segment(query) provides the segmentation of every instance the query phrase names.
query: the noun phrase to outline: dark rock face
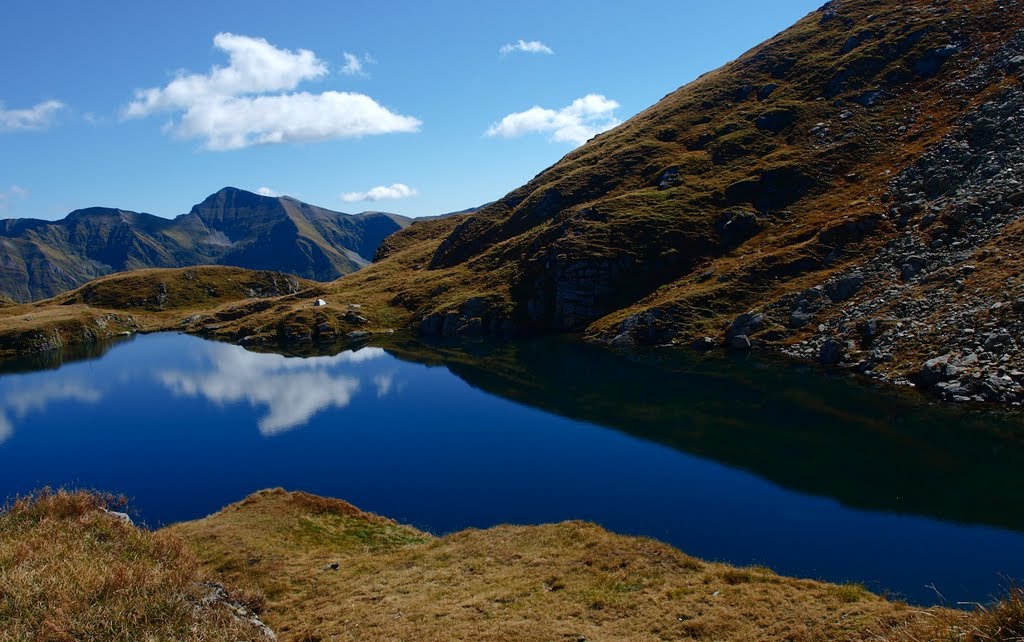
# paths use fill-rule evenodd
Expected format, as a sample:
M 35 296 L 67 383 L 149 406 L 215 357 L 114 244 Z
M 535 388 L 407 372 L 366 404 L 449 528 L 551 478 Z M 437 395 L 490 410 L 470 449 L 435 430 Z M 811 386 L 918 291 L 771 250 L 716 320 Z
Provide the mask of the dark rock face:
M 757 234 L 763 229 L 759 216 L 752 212 L 740 209 L 734 209 L 723 213 L 716 223 L 716 230 L 723 246 L 730 248 L 736 247 Z
M 797 111 L 786 109 L 775 109 L 759 116 L 755 121 L 755 126 L 759 129 L 774 133 L 780 133 L 792 126 L 798 117 Z
M 420 336 L 429 337 L 454 337 L 477 338 L 487 335 L 491 336 L 512 337 L 518 332 L 514 321 L 506 314 L 499 301 L 481 297 L 476 297 L 466 301 L 456 310 L 426 315 L 422 317 L 417 327 Z
M 772 212 L 786 207 L 806 195 L 815 185 L 815 180 L 796 167 L 784 167 L 769 169 L 758 176 L 732 184 L 726 188 L 725 195 L 728 202 L 734 204 L 749 203 L 761 212 Z
M 586 258 L 574 260 L 560 254 L 550 258 L 545 257 L 534 262 L 537 273 L 533 280 L 538 287 L 534 287 L 534 295 L 527 300 L 525 313 L 529 324 L 536 327 L 545 327 L 561 331 L 581 330 L 592 321 L 614 310 L 611 299 L 619 284 L 634 272 L 635 260 L 632 255 L 623 255 L 612 258 Z
M 957 45 L 950 44 L 943 47 L 928 50 L 922 57 L 913 64 L 913 70 L 915 74 L 924 77 L 929 77 L 934 76 L 951 57 L 961 50 Z

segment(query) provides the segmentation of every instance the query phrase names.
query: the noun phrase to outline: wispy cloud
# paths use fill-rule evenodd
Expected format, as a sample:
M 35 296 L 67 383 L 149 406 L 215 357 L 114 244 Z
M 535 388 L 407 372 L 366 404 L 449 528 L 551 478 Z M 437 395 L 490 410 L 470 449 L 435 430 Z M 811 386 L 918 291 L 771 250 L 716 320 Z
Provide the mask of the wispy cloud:
M 416 195 L 417 191 L 407 185 L 400 183 L 396 183 L 389 186 L 378 186 L 364 192 L 351 192 L 343 193 L 340 198 L 345 202 L 375 201 L 408 198 Z
M 589 94 L 574 101 L 568 106 L 557 110 L 544 108 L 537 106 L 525 111 L 512 113 L 506 116 L 499 122 L 494 124 L 485 132 L 487 136 L 510 138 L 517 137 L 532 133 L 549 133 L 551 142 L 568 142 L 579 146 L 597 134 L 612 128 L 620 123 L 614 113 L 620 106 L 618 102 L 597 94 Z
M 526 41 L 520 39 L 515 43 L 505 44 L 499 50 L 500 54 L 504 56 L 516 52 L 551 55 L 555 53 L 551 48 L 542 42 L 538 41 Z
M 28 197 L 29 191 L 17 185 L 12 185 L 6 190 L 0 191 L 0 211 L 4 211 L 8 209 L 10 201 L 14 199 L 23 199 Z
M 262 196 L 271 197 L 277 197 L 281 195 L 280 193 L 266 186 L 262 186 L 256 190 L 256 193 Z
M 37 104 L 29 108 L 23 109 L 6 109 L 3 102 L 0 102 L 0 132 L 5 132 L 27 130 L 41 130 L 49 128 L 53 123 L 58 113 L 66 108 L 66 104 L 57 100 L 49 100 Z
M 343 52 L 345 63 L 339 71 L 343 74 L 351 76 L 367 76 L 368 74 L 365 68 L 366 65 L 375 64 L 376 60 L 369 54 L 358 55 L 347 52 Z
M 368 96 L 357 93 L 328 91 L 318 94 L 294 91 L 302 82 L 320 79 L 328 75 L 328 66 L 311 51 L 302 49 L 296 52 L 276 47 L 264 39 L 225 33 L 215 35 L 214 45 L 229 55 L 228 67 L 213 66 L 207 74 L 181 74 L 164 87 L 138 90 L 123 112 L 125 118 L 140 118 L 162 112 L 181 113 L 180 119 L 165 126 L 165 132 L 184 139 L 201 139 L 206 149 L 222 151 L 268 144 L 314 142 L 389 133 L 418 131 L 421 123 L 418 119 L 392 112 Z
M 108 117 L 97 114 L 94 112 L 86 112 L 82 114 L 82 120 L 88 124 L 94 126 L 98 126 L 110 124 L 110 120 Z

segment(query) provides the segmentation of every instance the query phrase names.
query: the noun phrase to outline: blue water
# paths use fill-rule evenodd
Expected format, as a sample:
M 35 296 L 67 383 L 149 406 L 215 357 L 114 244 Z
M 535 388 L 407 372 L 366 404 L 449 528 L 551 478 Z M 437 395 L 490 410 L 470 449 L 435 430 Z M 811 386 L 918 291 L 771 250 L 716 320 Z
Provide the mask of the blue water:
M 622 533 L 646 535 L 672 543 L 693 556 L 739 564 L 763 564 L 783 574 L 855 582 L 920 603 L 936 603 L 936 588 L 948 602 L 985 601 L 998 592 L 1006 577 L 1024 578 L 1023 426 L 1015 417 L 966 414 L 932 406 L 917 398 L 888 397 L 857 383 L 773 364 L 724 360 L 678 361 L 649 354 L 618 355 L 566 342 L 546 340 L 493 347 L 369 348 L 309 359 L 254 353 L 235 346 L 168 334 L 140 337 L 113 347 L 99 358 L 64 363 L 60 368 L 0 375 L 0 495 L 9 496 L 46 485 L 90 487 L 127 494 L 139 518 L 152 527 L 205 515 L 258 489 L 278 486 L 347 499 L 361 508 L 440 534 L 471 527 L 585 519 Z

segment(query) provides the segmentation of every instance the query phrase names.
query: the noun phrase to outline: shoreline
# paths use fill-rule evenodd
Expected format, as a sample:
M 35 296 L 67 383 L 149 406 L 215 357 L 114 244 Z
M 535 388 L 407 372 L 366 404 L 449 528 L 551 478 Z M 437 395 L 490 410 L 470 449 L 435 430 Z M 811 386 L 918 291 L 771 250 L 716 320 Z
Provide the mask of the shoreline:
M 220 639 L 215 626 L 252 627 L 249 639 L 326 640 L 343 635 L 365 639 L 539 639 L 556 634 L 581 639 L 638 640 L 712 638 L 726 640 L 826 639 L 857 641 L 903 641 L 974 626 L 980 632 L 983 618 L 1020 604 L 1021 597 L 1011 590 L 1008 600 L 975 613 L 934 607 L 922 609 L 875 596 L 862 587 L 783 577 L 763 567 L 738 567 L 696 559 L 652 539 L 618 535 L 584 522 L 471 529 L 438 537 L 361 510 L 341 500 L 275 489 L 260 491 L 209 516 L 154 531 L 143 530 L 104 510 L 111 496 L 78 492 L 45 492 L 0 514 L 0 530 L 15 547 L 37 540 L 43 533 L 62 550 L 75 550 L 49 572 L 63 574 L 61 588 L 35 594 L 31 604 L 19 579 L 12 588 L 9 605 L 22 615 L 17 627 L 25 634 L 44 623 L 59 601 L 65 629 L 85 634 L 92 625 L 89 602 L 79 602 L 78 583 L 113 573 L 117 564 L 103 563 L 79 543 L 104 532 L 106 555 L 120 556 L 127 547 L 175 551 L 162 572 L 177 575 L 195 559 L 200 565 L 182 581 L 147 585 L 148 593 L 125 594 L 120 618 L 134 617 L 132 610 L 178 599 L 172 593 L 184 591 L 201 605 L 180 617 L 206 618 L 207 639 Z M 134 561 L 140 574 L 150 563 L 144 555 Z M 34 549 L 30 555 L 45 558 L 47 550 Z M 14 564 L 34 568 L 24 557 Z M 11 551 L 0 545 L 0 560 Z M 140 635 L 149 622 L 130 633 Z

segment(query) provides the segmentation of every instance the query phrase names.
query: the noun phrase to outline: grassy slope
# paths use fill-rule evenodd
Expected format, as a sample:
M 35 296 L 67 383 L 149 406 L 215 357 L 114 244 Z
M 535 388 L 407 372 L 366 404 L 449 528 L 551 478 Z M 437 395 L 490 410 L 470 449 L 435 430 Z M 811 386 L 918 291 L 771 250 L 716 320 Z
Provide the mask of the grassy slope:
M 227 583 L 267 594 L 266 620 L 284 640 L 333 640 L 464 639 L 519 640 L 558 639 L 648 640 L 708 637 L 723 640 L 823 639 L 858 640 L 880 619 L 892 623 L 911 616 L 910 610 L 872 596 L 861 589 L 783 578 L 763 569 L 740 569 L 698 561 L 653 540 L 620 537 L 593 525 L 577 522 L 531 527 L 502 526 L 486 530 L 468 530 L 439 539 L 363 513 L 344 503 L 279 490 L 259 493 L 208 518 L 174 526 L 169 531 L 186 539 L 208 566 L 217 570 Z M 323 570 L 334 562 L 338 570 Z
M 540 526 L 501 526 L 485 530 L 469 530 L 438 538 L 360 511 L 343 502 L 276 490 L 260 492 L 207 518 L 170 527 L 170 533 L 183 537 L 225 582 L 267 596 L 265 619 L 283 640 L 437 640 L 460 639 L 515 640 L 872 640 L 921 639 L 948 634 L 948 626 L 968 624 L 967 616 L 935 609 L 923 612 L 883 600 L 859 588 L 781 577 L 764 568 L 744 569 L 700 561 L 653 540 L 615 535 L 589 523 L 573 522 Z M 990 639 L 963 635 L 962 640 Z
M 19 500 L 0 513 L 0 641 L 74 642 L 82 639 L 109 642 L 151 640 L 174 640 L 180 642 L 255 640 L 262 637 L 252 624 L 233 615 L 225 604 L 204 604 L 211 574 L 203 569 L 181 540 L 166 533 L 140 530 L 103 511 L 114 499 L 99 494 L 58 492 Z
M 1020 640 L 1024 629 L 1024 594 L 1015 591 L 1006 601 L 974 614 L 934 609 L 921 611 L 871 595 L 862 588 L 781 577 L 764 568 L 738 568 L 697 560 L 654 540 L 620 536 L 583 522 L 464 531 L 439 538 L 356 509 L 343 501 L 278 490 L 261 491 L 206 518 L 151 532 L 133 527 L 102 511 L 114 498 L 92 493 L 45 493 L 15 502 L 0 513 L 0 641 L 126 640 L 264 640 L 250 617 L 256 611 L 281 640 L 601 640 L 862 640 L 885 641 L 954 640 L 969 642 Z M 229 587 L 220 601 L 208 599 L 214 578 Z
M 204 321 L 216 322 L 222 317 L 234 318 L 268 305 L 267 298 L 284 295 L 308 305 L 307 297 L 314 297 L 316 283 L 272 272 L 256 272 L 232 267 L 200 266 L 192 268 L 142 270 L 99 278 L 78 289 L 43 302 L 0 307 L 0 354 L 23 354 L 72 345 L 134 332 L 172 329 L 202 331 Z
M 703 335 L 720 336 L 722 324 L 747 309 L 818 284 L 868 256 L 898 233 L 893 223 L 879 218 L 889 178 L 942 138 L 961 114 L 990 98 L 997 85 L 969 98 L 949 93 L 951 81 L 970 71 L 974 60 L 983 60 L 1024 23 L 1020 14 L 1002 10 L 996 2 L 952 3 L 935 1 L 851 0 L 830 3 L 837 17 L 819 11 L 735 61 L 682 88 L 619 127 L 592 140 L 518 190 L 479 211 L 431 227 L 415 225 L 389 239 L 378 255 L 382 260 L 358 276 L 331 285 L 349 296 L 374 297 L 405 310 L 414 321 L 429 313 L 457 310 L 469 298 L 484 296 L 525 330 L 584 330 L 593 337 L 611 338 L 625 319 L 649 309 L 660 313 L 650 324 L 651 336 L 685 342 Z M 761 230 L 744 242 L 722 233 L 722 223 L 737 209 L 757 213 Z M 934 76 L 921 76 L 913 68 L 933 50 L 953 42 L 965 48 Z M 855 100 L 874 90 L 884 91 L 884 99 L 867 108 Z M 567 307 L 558 289 L 577 290 L 584 304 Z M 778 193 L 763 189 L 766 176 L 782 176 Z M 774 132 L 761 117 L 793 120 Z M 598 274 L 594 279 L 577 276 L 580 266 Z M 875 225 L 867 234 L 856 227 L 865 220 Z M 819 122 L 828 127 L 826 136 L 813 132 Z

